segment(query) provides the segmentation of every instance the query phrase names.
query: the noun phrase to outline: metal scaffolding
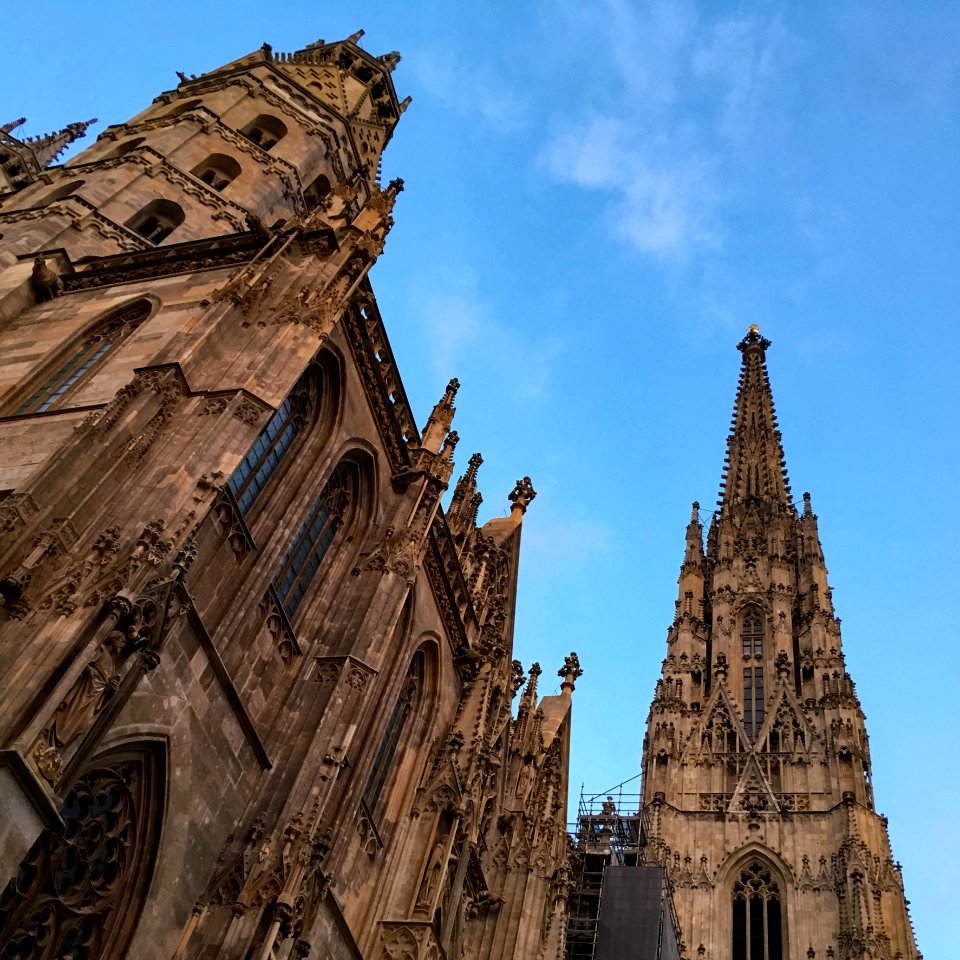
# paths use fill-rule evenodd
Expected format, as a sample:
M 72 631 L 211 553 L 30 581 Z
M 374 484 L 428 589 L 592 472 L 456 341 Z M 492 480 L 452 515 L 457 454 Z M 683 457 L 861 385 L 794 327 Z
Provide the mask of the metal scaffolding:
M 569 895 L 566 946 L 566 960 L 594 960 L 604 871 L 608 865 L 637 866 L 643 834 L 639 809 L 639 774 L 601 793 L 586 795 L 581 787 L 577 822 L 569 826 L 574 845 L 572 885 Z
M 648 833 L 640 807 L 640 774 L 607 790 L 590 796 L 581 790 L 577 822 L 570 827 L 573 848 L 571 886 L 568 898 L 568 914 L 566 938 L 566 960 L 631 960 L 639 956 L 653 960 L 678 960 L 680 936 L 666 872 L 661 865 L 644 864 L 643 849 Z

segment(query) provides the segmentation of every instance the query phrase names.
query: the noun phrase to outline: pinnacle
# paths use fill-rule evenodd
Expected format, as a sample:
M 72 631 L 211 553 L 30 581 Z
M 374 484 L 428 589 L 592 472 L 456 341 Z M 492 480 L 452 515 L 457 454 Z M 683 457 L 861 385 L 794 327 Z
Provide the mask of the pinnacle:
M 757 324 L 751 324 L 746 334 L 737 346 L 742 355 L 742 363 L 722 478 L 719 505 L 725 507 L 749 498 L 780 502 L 789 505 L 792 501 L 782 445 L 766 365 L 766 351 L 772 342 L 761 335 Z

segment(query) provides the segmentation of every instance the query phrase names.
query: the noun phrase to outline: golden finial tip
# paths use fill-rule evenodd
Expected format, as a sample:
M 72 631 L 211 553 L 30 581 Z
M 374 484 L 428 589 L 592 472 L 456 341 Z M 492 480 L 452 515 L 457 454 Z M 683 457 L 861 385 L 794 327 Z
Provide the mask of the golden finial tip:
M 748 331 L 748 335 L 753 334 L 759 335 L 759 327 L 757 323 L 753 323 L 749 325 Z

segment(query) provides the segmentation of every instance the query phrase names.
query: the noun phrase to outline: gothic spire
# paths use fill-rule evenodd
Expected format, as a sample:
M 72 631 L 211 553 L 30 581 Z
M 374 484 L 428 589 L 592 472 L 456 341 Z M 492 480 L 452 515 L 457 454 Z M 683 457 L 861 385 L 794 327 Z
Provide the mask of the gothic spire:
M 24 142 L 32 151 L 38 165 L 42 169 L 54 162 L 72 142 L 84 136 L 88 127 L 97 121 L 93 118 L 87 121 L 71 123 L 61 130 L 34 138 L 29 138 Z
M 752 324 L 738 346 L 742 354 L 742 364 L 721 485 L 719 505 L 722 509 L 748 499 L 772 500 L 789 505 L 792 501 L 784 457 L 765 360 L 765 352 L 772 342 L 762 337 L 756 324 Z

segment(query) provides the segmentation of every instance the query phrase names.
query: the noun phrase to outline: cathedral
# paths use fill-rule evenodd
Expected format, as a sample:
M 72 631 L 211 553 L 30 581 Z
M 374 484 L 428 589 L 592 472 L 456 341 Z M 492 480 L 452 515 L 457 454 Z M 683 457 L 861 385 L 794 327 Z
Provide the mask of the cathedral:
M 189 78 L 60 166 L 54 161 L 88 124 L 29 140 L 15 137 L 20 121 L 0 127 L 0 944 L 2 960 L 172 960 L 555 958 L 562 953 L 568 849 L 565 814 L 572 691 L 581 672 L 576 653 L 559 666 L 559 693 L 539 698 L 537 663 L 525 670 L 512 654 L 520 534 L 535 489 L 525 476 L 481 525 L 480 454 L 469 456 L 444 510 L 440 502 L 455 472 L 455 378 L 420 429 L 415 422 L 367 274 L 383 249 L 402 182 L 380 183 L 380 157 L 409 101 L 398 99 L 391 76 L 400 55 L 371 56 L 356 36 L 286 54 L 264 47 L 212 72 Z
M 876 812 L 872 793 L 869 743 L 854 683 L 847 671 L 811 497 L 805 492 L 798 510 L 791 493 L 766 364 L 767 341 L 754 324 L 738 345 L 742 362 L 718 501 L 704 543 L 699 504 L 694 503 L 686 534 L 676 611 L 644 738 L 639 831 L 643 862 L 665 869 L 685 957 L 714 960 L 915 960 L 918 956 L 898 866 L 892 859 L 885 818 Z
M 522 527 L 536 491 L 524 476 L 482 524 L 478 452 L 456 472 L 455 378 L 419 429 L 367 274 L 383 250 L 403 181 L 380 182 L 380 159 L 405 108 L 391 79 L 400 54 L 371 55 L 358 45 L 361 34 L 287 54 L 263 48 L 170 90 L 61 165 L 55 161 L 92 121 L 28 140 L 16 137 L 21 120 L 0 130 L 0 960 L 628 960 L 920 960 L 884 818 L 874 808 L 865 719 L 845 663 L 811 499 L 792 497 L 765 363 L 769 341 L 753 326 L 738 345 L 742 364 L 720 495 L 705 536 L 696 502 L 687 529 L 676 610 L 643 744 L 641 791 L 631 801 L 602 797 L 568 836 L 566 820 L 572 696 L 581 668 L 575 652 L 558 665 L 559 694 L 539 696 L 540 666 L 512 659 Z

